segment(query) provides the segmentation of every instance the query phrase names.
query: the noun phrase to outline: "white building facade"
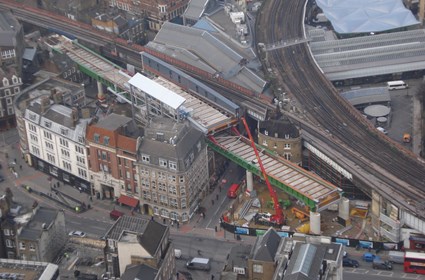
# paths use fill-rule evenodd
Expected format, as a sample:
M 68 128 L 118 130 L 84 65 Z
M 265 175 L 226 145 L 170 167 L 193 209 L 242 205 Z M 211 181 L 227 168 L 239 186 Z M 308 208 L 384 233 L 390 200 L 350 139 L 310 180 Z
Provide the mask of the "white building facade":
M 44 96 L 31 102 L 30 106 L 25 110 L 24 119 L 28 142 L 28 149 L 31 156 L 29 164 L 49 175 L 89 193 L 90 189 L 87 155 L 85 144 L 85 133 L 87 124 L 90 119 L 79 119 L 79 114 L 77 108 L 71 108 L 58 104 L 53 103 L 47 96 Z

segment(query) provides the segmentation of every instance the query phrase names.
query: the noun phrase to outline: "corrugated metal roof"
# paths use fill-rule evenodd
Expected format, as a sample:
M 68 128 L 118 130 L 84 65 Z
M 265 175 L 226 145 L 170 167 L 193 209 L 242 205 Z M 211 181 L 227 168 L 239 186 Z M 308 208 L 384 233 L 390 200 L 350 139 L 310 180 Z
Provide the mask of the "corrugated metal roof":
M 310 46 L 314 57 L 316 61 L 327 77 L 331 81 L 396 73 L 403 72 L 420 70 L 425 69 L 425 30 L 413 30 L 415 31 L 398 32 L 387 34 L 383 34 L 346 39 L 315 42 L 311 42 Z
M 197 20 L 201 17 L 204 12 L 209 0 L 191 0 L 188 5 L 186 11 L 184 12 L 183 17 L 188 18 L 195 20 Z

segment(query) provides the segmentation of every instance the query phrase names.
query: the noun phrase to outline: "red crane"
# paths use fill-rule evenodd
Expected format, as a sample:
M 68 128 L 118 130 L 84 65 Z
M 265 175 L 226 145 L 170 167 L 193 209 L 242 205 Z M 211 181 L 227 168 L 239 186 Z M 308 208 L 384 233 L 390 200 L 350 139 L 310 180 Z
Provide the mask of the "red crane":
M 255 153 L 256 157 L 264 178 L 274 205 L 275 215 L 271 215 L 270 222 L 277 225 L 283 225 L 285 221 L 282 209 L 280 206 L 277 195 L 275 191 L 271 186 L 265 169 L 262 163 L 260 156 L 256 147 L 249 128 L 247 123 L 244 117 L 241 117 L 243 123 L 247 132 L 251 145 Z

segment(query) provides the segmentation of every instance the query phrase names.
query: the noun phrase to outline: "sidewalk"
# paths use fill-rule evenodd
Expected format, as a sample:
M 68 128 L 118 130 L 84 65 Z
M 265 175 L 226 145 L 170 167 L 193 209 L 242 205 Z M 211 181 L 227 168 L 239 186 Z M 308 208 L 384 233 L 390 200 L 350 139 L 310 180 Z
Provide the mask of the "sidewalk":
M 91 219 L 106 221 L 111 221 L 109 214 L 114 209 L 122 212 L 127 215 L 132 215 L 130 207 L 125 206 L 121 206 L 110 200 L 103 200 L 93 197 L 90 201 L 90 196 L 86 193 L 80 191 L 73 187 L 55 179 L 47 180 L 50 176 L 29 166 L 22 158 L 18 144 L 15 140 L 14 143 L 10 143 L 0 146 L 0 159 L 2 166 L 1 174 L 6 178 L 6 182 L 2 182 L 0 190 L 4 193 L 5 187 L 11 187 L 15 199 L 18 204 L 22 204 L 24 210 L 28 211 L 36 201 L 43 205 L 54 208 L 61 208 L 61 206 L 53 201 L 42 197 L 33 193 L 29 193 L 20 185 L 27 185 L 39 192 L 49 193 L 53 184 L 60 182 L 59 190 L 64 193 L 92 207 L 85 212 L 77 214 L 68 210 L 64 210 L 69 214 Z M 195 214 L 188 224 L 180 224 L 178 229 L 176 224 L 170 225 L 170 230 L 172 234 L 191 235 L 224 240 L 231 241 L 238 243 L 241 241 L 236 241 L 233 234 L 220 229 L 218 220 L 210 225 L 214 228 L 208 229 L 201 225 L 202 221 L 200 214 Z M 15 158 L 17 163 L 12 165 L 18 175 L 17 179 L 8 168 L 9 163 L 14 163 Z M 205 200 L 205 204 L 215 198 L 217 192 L 215 191 L 209 194 Z M 255 237 L 242 236 L 242 243 L 243 242 L 254 242 Z M 162 222 L 159 217 L 154 217 L 157 221 Z M 133 215 L 143 215 L 134 211 Z M 4 158 L 7 152 L 9 158 Z M 217 225 L 217 233 L 215 230 L 215 225 Z

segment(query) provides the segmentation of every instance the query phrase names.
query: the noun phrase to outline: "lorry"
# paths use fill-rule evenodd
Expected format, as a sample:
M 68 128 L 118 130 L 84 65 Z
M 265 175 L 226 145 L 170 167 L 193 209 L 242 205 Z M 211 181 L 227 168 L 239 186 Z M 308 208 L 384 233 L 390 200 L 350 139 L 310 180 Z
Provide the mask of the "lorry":
M 211 269 L 210 260 L 209 258 L 201 258 L 197 257 L 193 258 L 185 264 L 187 269 L 200 270 L 208 271 Z

